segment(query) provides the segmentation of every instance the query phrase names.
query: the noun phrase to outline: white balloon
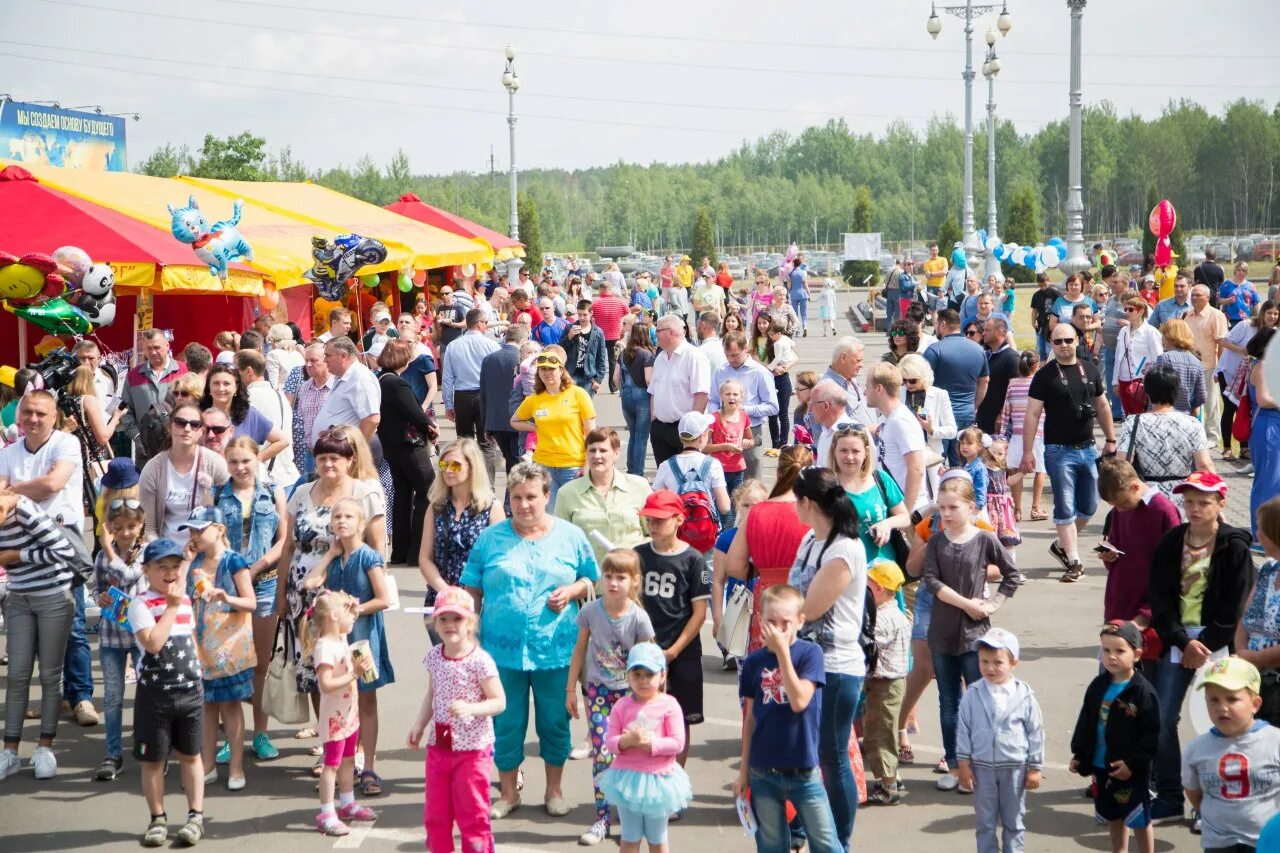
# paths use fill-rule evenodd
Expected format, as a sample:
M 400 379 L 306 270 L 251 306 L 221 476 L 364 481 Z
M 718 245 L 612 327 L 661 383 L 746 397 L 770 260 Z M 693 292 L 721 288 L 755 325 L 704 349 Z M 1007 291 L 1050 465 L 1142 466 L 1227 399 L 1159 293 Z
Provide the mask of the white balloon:
M 1009 261 L 1015 265 L 1023 265 L 1026 258 L 1026 248 L 1018 247 L 1011 251 Z
M 473 277 L 476 272 L 475 264 L 466 264 L 461 267 L 460 271 L 464 277 L 469 278 Z
M 1059 253 L 1056 247 L 1049 246 L 1043 254 L 1042 259 L 1046 268 L 1055 268 L 1060 264 L 1062 257 Z
M 987 252 L 993 252 L 1002 242 L 996 237 L 988 236 L 985 241 L 984 247 Z

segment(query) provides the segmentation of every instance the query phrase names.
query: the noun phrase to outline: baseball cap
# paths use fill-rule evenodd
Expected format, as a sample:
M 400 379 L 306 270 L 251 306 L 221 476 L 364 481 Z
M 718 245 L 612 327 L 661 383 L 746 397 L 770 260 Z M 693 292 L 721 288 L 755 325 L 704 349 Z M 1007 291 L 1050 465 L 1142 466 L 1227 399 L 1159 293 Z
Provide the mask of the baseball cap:
M 1213 662 L 1209 666 L 1199 689 L 1203 689 L 1205 685 L 1213 684 L 1228 690 L 1246 689 L 1255 694 L 1261 693 L 1261 674 L 1255 665 L 1236 656 L 1231 656 Z
M 662 650 L 655 642 L 643 642 L 635 644 L 628 653 L 627 662 L 627 670 L 642 668 L 654 673 L 666 671 L 667 667 L 665 656 Z
M 450 586 L 437 594 L 434 604 L 433 616 L 438 616 L 445 614 L 454 614 L 465 618 L 475 615 L 474 601 L 471 595 L 466 590 L 456 586 Z
M 981 647 L 993 649 L 1007 649 L 1015 660 L 1020 657 L 1020 645 L 1016 636 L 1004 628 L 991 628 L 972 645 L 975 652 Z
M 888 592 L 895 592 L 906 582 L 902 571 L 897 564 L 891 561 L 881 559 L 872 563 L 867 572 L 867 577 Z
M 670 490 L 663 489 L 651 493 L 646 499 L 639 513 L 642 516 L 654 518 L 669 518 L 684 514 L 684 507 L 678 495 Z
M 149 563 L 169 557 L 183 558 L 185 554 L 184 547 L 173 539 L 161 538 L 152 541 L 146 545 L 143 554 L 143 563 Z
M 126 457 L 118 457 L 110 461 L 101 481 L 101 487 L 111 489 L 125 489 L 138 484 L 140 480 L 140 474 L 133 460 Z
M 1143 279 L 1144 282 L 1154 283 L 1156 280 L 1154 274 L 1146 274 Z
M 693 411 L 683 415 L 678 422 L 678 432 L 682 440 L 688 441 L 701 437 L 711 426 L 714 418 L 701 412 Z
M 186 522 L 179 525 L 179 530 L 202 530 L 212 524 L 225 525 L 225 518 L 222 510 L 214 506 L 201 506 L 195 508 Z
M 1227 485 L 1223 479 L 1215 473 L 1204 471 L 1195 471 L 1182 482 L 1174 486 L 1173 490 L 1174 494 L 1180 494 L 1190 489 L 1196 490 L 1208 493 L 1215 493 L 1225 497 L 1227 493 Z
M 1142 264 L 1131 264 L 1128 270 L 1132 273 L 1140 273 L 1142 270 Z
M 1143 633 L 1133 622 L 1125 620 L 1114 620 L 1103 627 L 1100 636 L 1117 636 L 1124 640 L 1133 650 L 1140 650 L 1144 647 Z

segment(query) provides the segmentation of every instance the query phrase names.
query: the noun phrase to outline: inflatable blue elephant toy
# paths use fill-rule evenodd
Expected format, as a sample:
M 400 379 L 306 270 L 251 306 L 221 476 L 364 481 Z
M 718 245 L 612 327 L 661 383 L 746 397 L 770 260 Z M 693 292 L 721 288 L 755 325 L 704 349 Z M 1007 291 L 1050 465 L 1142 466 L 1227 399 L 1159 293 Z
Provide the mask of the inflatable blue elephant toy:
M 233 203 L 233 216 L 228 220 L 218 221 L 209 226 L 193 195 L 188 198 L 188 207 L 178 208 L 167 205 L 171 218 L 171 233 L 181 242 L 191 245 L 197 257 L 209 266 L 210 275 L 215 275 L 225 282 L 228 276 L 228 264 L 239 260 L 252 261 L 253 249 L 237 230 L 244 202 L 237 198 Z

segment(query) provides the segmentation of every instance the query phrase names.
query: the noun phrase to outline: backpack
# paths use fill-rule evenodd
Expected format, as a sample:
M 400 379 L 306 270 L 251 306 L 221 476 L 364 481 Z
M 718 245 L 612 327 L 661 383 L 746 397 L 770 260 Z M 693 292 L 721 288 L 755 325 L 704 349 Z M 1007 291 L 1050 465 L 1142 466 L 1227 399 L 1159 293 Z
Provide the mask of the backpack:
M 874 674 L 878 664 L 878 649 L 875 639 L 877 608 L 874 598 L 869 588 L 866 589 L 864 601 L 864 611 L 861 628 L 858 638 L 858 643 L 863 652 L 866 663 L 866 671 L 868 675 Z
M 676 491 L 683 506 L 684 521 L 677 532 L 677 537 L 700 552 L 705 553 L 713 548 L 720 528 L 718 511 L 712 498 L 709 474 L 713 459 L 707 458 L 696 471 L 687 476 L 680 467 L 675 456 L 667 460 L 677 484 Z
M 171 408 L 162 401 L 157 401 L 144 413 L 139 417 L 137 442 L 141 449 L 143 457 L 148 460 L 154 457 L 164 450 L 168 434 L 168 424 Z

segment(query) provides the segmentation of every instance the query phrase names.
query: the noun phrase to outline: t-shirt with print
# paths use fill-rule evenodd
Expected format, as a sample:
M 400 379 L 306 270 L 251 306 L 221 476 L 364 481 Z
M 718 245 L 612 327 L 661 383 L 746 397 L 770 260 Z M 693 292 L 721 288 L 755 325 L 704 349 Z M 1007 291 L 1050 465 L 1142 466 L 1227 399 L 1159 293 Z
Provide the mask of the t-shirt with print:
M 586 659 L 586 679 L 588 683 L 602 685 L 611 690 L 625 690 L 628 686 L 626 663 L 630 649 L 639 642 L 651 641 L 654 637 L 654 630 L 649 615 L 642 607 L 632 604 L 621 618 L 615 619 L 606 612 L 603 599 L 597 599 L 580 609 L 577 619 L 578 628 L 588 630 L 590 637 Z
M 484 701 L 483 682 L 498 677 L 498 671 L 493 658 L 477 644 L 470 653 L 456 659 L 445 656 L 443 645 L 432 647 L 423 660 L 431 678 L 433 723 L 428 730 L 428 746 L 442 746 L 436 738 L 447 733 L 453 751 L 470 751 L 487 749 L 495 742 L 493 718 L 488 716 L 473 716 L 464 720 L 452 715 L 450 709 L 454 702 L 461 701 L 472 703 Z
M 1251 848 L 1257 846 L 1262 827 L 1280 811 L 1280 729 L 1258 719 L 1249 730 L 1237 737 L 1231 738 L 1222 735 L 1216 727 L 1185 745 L 1182 754 L 1182 783 L 1185 788 L 1202 791 L 1203 795 L 1200 810 L 1203 831 L 1201 843 L 1205 849 L 1235 849 L 1235 844 Z
M 1184 627 L 1198 627 L 1202 625 L 1202 610 L 1209 577 L 1210 563 L 1214 539 L 1201 548 L 1193 548 L 1185 537 L 1181 562 L 1180 617 Z
M 184 529 L 179 529 L 188 519 L 197 502 L 193 493 L 197 483 L 198 462 L 185 474 L 178 473 L 170 460 L 165 459 L 167 490 L 165 497 L 165 510 L 163 535 L 180 543 L 187 543 L 191 531 Z
M 837 560 L 843 561 L 849 573 L 848 583 L 826 612 L 816 619 L 807 621 L 801 630 L 805 637 L 822 647 L 826 672 L 861 677 L 866 676 L 865 655 L 857 641 L 862 627 L 867 589 L 867 566 L 866 553 L 860 540 L 838 535 L 829 543 L 818 539 L 811 530 L 801 541 L 795 562 L 787 581 L 806 595 L 818 571 L 825 565 Z
M 1053 314 L 1053 305 L 1061 295 L 1055 288 L 1051 287 L 1037 289 L 1031 298 L 1030 305 L 1038 320 L 1036 324 L 1036 332 L 1047 333 L 1050 314 Z
M 683 451 L 658 467 L 653 483 L 654 491 L 666 489 L 679 493 L 679 482 L 671 468 L 672 462 L 684 472 L 686 480 L 690 479 L 709 458 L 711 462 L 706 479 L 708 485 L 713 489 L 726 487 L 724 470 L 719 461 L 698 451 Z
M 818 743 L 825 670 L 821 649 L 814 643 L 798 639 L 790 647 L 790 657 L 798 678 L 812 682 L 817 687 L 804 711 L 798 714 L 791 709 L 777 656 L 765 647 L 755 651 L 741 662 L 739 679 L 739 697 L 751 700 L 754 723 L 750 746 L 749 767 L 763 770 L 813 768 L 818 766 Z
M 1095 749 L 1092 762 L 1094 767 L 1106 767 L 1106 727 L 1113 702 L 1128 686 L 1130 681 L 1126 680 L 1118 683 L 1114 682 L 1108 685 L 1101 702 L 1095 738 Z
M 665 554 L 657 552 L 650 541 L 634 547 L 641 560 L 642 590 L 642 602 L 652 624 L 655 641 L 661 648 L 668 649 L 676 642 L 692 616 L 694 601 L 709 601 L 711 593 L 710 573 L 706 561 L 699 552 L 683 543 L 683 550 L 674 554 Z M 677 658 L 683 660 L 699 660 L 702 652 L 700 635 L 696 633 Z
M 584 421 L 597 417 L 590 395 L 580 387 L 570 385 L 554 396 L 543 392 L 530 395 L 521 402 L 514 415 L 515 420 L 529 420 L 535 422 L 538 441 L 532 461 L 547 467 L 571 467 L 584 465 L 586 460 Z
M 926 446 L 924 433 L 915 417 L 906 406 L 898 406 L 885 420 L 876 434 L 875 440 L 879 453 L 879 464 L 882 469 L 890 473 L 901 491 L 906 489 L 908 468 L 906 454 L 924 450 Z M 928 503 L 927 491 L 922 487 L 917 490 L 914 506 L 906 508 L 910 511 L 921 508 Z M 923 453 L 921 457 L 921 470 L 923 473 Z
M 138 685 L 140 689 L 162 690 L 166 693 L 193 691 L 203 693 L 202 674 L 194 639 L 194 614 L 190 598 L 183 596 L 167 640 L 157 652 L 153 653 L 141 649 L 141 661 L 138 667 Z M 128 619 L 135 633 L 154 628 L 167 606 L 165 596 L 159 592 L 151 591 L 134 597 L 128 609 Z
M 332 692 L 321 691 L 319 695 L 319 710 L 318 717 L 321 727 L 320 733 L 324 742 L 344 740 L 359 730 L 359 718 L 357 701 L 358 681 L 352 681 L 340 690 Z M 354 666 L 350 649 L 345 640 L 321 637 L 316 640 L 313 652 L 314 665 L 317 672 L 326 665 L 332 668 L 332 676 L 341 679 L 353 674 Z
M 1052 360 L 1036 372 L 1028 389 L 1028 397 L 1043 403 L 1044 444 L 1049 445 L 1075 445 L 1093 442 L 1093 418 L 1085 419 L 1078 416 L 1080 403 L 1086 403 L 1095 407 L 1095 399 L 1105 391 L 1096 365 L 1077 361 L 1074 365 L 1064 365 Z

